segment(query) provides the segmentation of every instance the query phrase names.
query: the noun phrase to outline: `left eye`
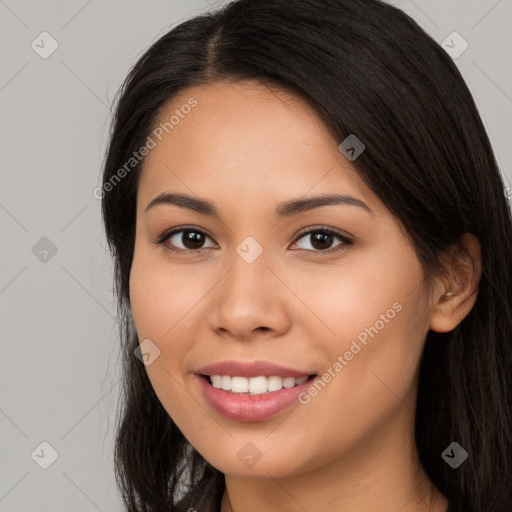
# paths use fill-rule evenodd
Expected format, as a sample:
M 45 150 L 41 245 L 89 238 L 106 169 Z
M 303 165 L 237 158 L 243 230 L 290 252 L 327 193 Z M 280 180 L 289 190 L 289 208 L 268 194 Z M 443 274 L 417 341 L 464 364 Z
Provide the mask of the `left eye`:
M 199 251 L 207 247 L 203 246 L 205 239 L 209 239 L 208 235 L 200 230 L 191 228 L 182 228 L 165 234 L 155 243 L 159 245 L 170 242 L 164 245 L 171 251 L 192 252 Z M 317 252 L 324 253 L 343 249 L 344 247 L 352 244 L 351 240 L 339 233 L 333 230 L 324 228 L 318 228 L 302 233 L 296 240 L 306 239 L 310 237 L 310 248 L 300 248 L 312 252 Z M 333 247 L 330 247 L 336 237 L 341 242 Z M 177 246 L 178 242 L 182 244 L 182 247 Z M 216 247 L 214 243 L 208 247 Z M 295 241 L 294 245 L 298 244 Z
M 310 245 L 314 250 L 313 252 L 331 252 L 342 248 L 347 245 L 351 245 L 352 241 L 339 233 L 326 228 L 320 229 L 316 229 L 307 231 L 300 236 L 298 240 L 309 237 Z M 342 242 L 333 247 L 331 247 L 332 242 L 336 238 Z M 307 248 L 304 250 L 312 250 Z

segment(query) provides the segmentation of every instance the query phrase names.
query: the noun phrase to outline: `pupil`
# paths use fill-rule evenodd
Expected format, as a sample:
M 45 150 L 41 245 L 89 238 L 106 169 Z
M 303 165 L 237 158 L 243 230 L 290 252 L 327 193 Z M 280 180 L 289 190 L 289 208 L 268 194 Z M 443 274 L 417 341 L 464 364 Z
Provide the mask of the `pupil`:
M 317 249 L 328 249 L 332 243 L 333 235 L 329 234 L 324 234 L 319 232 L 317 233 L 312 235 L 313 239 L 312 245 Z M 318 247 L 317 245 L 318 241 L 320 246 Z
M 184 231 L 182 238 L 182 241 L 185 246 L 190 249 L 196 249 L 200 248 L 203 242 L 202 238 L 202 234 L 191 231 Z

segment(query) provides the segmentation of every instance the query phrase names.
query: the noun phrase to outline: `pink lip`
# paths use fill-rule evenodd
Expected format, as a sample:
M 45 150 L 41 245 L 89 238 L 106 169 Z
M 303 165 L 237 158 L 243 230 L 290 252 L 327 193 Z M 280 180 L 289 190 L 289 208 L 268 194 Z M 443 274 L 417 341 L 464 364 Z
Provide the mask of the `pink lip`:
M 254 361 L 250 362 L 234 361 L 223 361 L 202 367 L 195 372 L 204 396 L 218 412 L 231 419 L 244 422 L 262 421 L 276 415 L 298 401 L 298 395 L 311 385 L 312 379 L 292 388 L 284 388 L 277 391 L 256 395 L 240 394 L 234 393 L 213 387 L 206 376 L 218 375 L 241 376 L 247 378 L 261 376 L 274 376 L 299 378 L 316 374 L 314 371 L 302 371 L 266 361 Z
M 247 378 L 261 376 L 269 376 L 291 377 L 298 378 L 315 374 L 315 371 L 303 371 L 282 366 L 274 363 L 263 361 L 241 362 L 243 361 L 224 361 L 212 364 L 199 368 L 196 373 L 202 375 L 218 375 L 241 376 Z
M 262 421 L 276 415 L 290 406 L 299 402 L 298 398 L 301 392 L 309 388 L 316 377 L 307 380 L 303 384 L 295 386 L 291 388 L 284 388 L 280 390 L 263 394 L 255 395 L 238 394 L 213 387 L 206 376 L 196 375 L 203 393 L 206 398 L 210 403 L 218 412 L 231 419 L 244 422 L 251 422 Z M 229 373 L 224 373 L 224 375 L 229 375 Z M 238 373 L 235 375 L 243 376 Z

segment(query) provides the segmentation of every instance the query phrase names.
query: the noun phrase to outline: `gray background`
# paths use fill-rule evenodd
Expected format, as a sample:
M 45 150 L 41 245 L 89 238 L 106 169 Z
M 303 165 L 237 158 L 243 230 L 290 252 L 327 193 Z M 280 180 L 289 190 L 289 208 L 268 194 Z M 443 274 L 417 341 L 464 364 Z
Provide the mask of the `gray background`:
M 149 2 L 84 0 L 60 1 L 0 0 L 1 67 L 0 84 L 1 153 L 0 222 L 2 237 L 0 281 L 0 330 L 2 338 L 0 405 L 1 450 L 0 511 L 122 511 L 112 466 L 115 409 L 119 395 L 119 358 L 111 266 L 101 225 L 100 204 L 92 192 L 98 186 L 110 119 L 110 106 L 117 88 L 142 51 L 175 24 L 210 7 L 205 0 L 153 0 Z M 395 1 L 440 43 L 455 30 L 469 43 L 469 48 L 455 60 L 474 95 L 494 147 L 508 188 L 512 179 L 512 147 L 510 143 L 512 111 L 511 61 L 512 35 L 509 28 L 512 17 L 512 0 L 406 0 Z M 45 60 L 30 45 L 45 30 L 58 42 L 58 49 Z M 51 450 L 41 443 L 48 442 L 59 456 L 46 470 L 38 464 L 51 462 Z

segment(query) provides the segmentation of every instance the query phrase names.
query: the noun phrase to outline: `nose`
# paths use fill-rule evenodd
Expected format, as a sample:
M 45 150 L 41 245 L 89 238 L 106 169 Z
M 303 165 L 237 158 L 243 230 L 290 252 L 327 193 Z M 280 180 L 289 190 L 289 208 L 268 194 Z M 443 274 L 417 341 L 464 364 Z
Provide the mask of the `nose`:
M 255 260 L 249 263 L 236 253 L 231 260 L 231 266 L 216 288 L 216 292 L 212 297 L 214 306 L 210 316 L 210 328 L 220 335 L 234 338 L 240 340 L 247 340 L 263 336 L 267 339 L 281 335 L 290 328 L 290 319 L 287 309 L 287 300 L 290 300 L 290 292 L 276 274 L 276 270 L 270 269 L 268 259 L 262 254 Z

